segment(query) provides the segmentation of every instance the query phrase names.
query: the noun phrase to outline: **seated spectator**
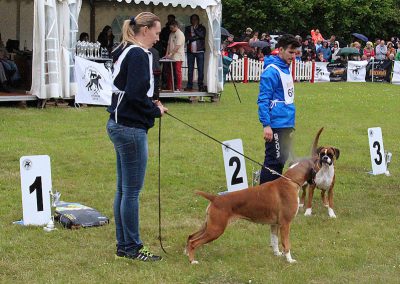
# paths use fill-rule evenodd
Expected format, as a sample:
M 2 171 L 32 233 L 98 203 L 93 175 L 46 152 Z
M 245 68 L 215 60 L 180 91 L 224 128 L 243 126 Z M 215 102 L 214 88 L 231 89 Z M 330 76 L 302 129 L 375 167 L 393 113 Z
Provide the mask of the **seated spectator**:
M 330 62 L 332 53 L 330 48 L 329 47 L 329 43 L 328 41 L 324 41 L 321 48 L 316 52 L 321 53 L 322 53 L 325 61 L 323 62 Z
M 395 55 L 396 55 L 396 51 L 394 47 L 392 42 L 390 40 L 387 44 L 387 51 L 386 55 L 388 59 L 392 60 L 394 59 Z M 389 55 L 393 55 L 393 58 L 391 59 L 390 58 L 391 56 Z
M 317 60 L 315 61 L 320 62 L 327 62 L 327 61 L 324 57 L 324 56 L 323 52 L 319 52 L 317 58 Z
M 316 58 L 316 52 L 315 47 L 312 41 L 311 36 L 307 36 L 307 38 L 303 41 L 302 48 L 302 60 L 305 61 L 310 61 Z
M 13 86 L 17 85 L 17 84 L 21 78 L 18 68 L 14 61 L 8 59 L 9 57 L 6 49 L 4 48 L 0 48 L 0 63 L 2 66 L 4 70 L 8 83 Z
M 319 51 L 319 50 L 322 46 L 322 41 L 318 40 L 316 44 L 315 43 L 315 48 L 318 55 Z
M 259 36 L 259 32 L 258 31 L 254 32 L 254 33 L 252 37 L 249 41 L 249 44 L 255 42 L 259 41 L 258 36 Z
M 238 55 L 238 59 L 245 58 L 243 57 L 247 54 L 245 54 L 245 50 L 244 47 L 240 46 L 238 52 L 236 54 Z
M 302 56 L 302 39 L 300 35 L 296 35 L 295 37 L 298 41 L 300 44 L 300 46 L 296 48 L 296 60 L 300 61 Z
M 323 36 L 322 35 L 319 30 L 320 29 L 312 29 L 311 32 L 311 36 L 314 43 L 316 45 L 318 41 L 323 42 L 324 40 Z
M 249 42 L 250 38 L 251 40 L 251 35 L 253 31 L 250 27 L 247 27 L 245 32 L 239 39 L 240 42 Z
M 332 51 L 332 47 L 333 49 L 336 42 L 336 37 L 335 35 L 331 35 L 330 39 L 329 40 L 329 46 L 331 49 Z
M 338 53 L 340 49 L 339 42 L 337 41 L 336 40 L 332 49 L 331 48 L 332 55 L 331 59 L 333 62 L 341 58 L 339 57 L 341 56 L 337 56 L 337 52 Z
M 81 41 L 89 42 L 89 34 L 85 32 L 82 32 L 79 37 L 79 41 L 83 42 Z
M 379 60 L 385 60 L 386 58 L 387 51 L 387 47 L 384 40 L 380 40 L 379 45 L 377 45 L 375 49 L 376 59 Z
M 375 53 L 372 42 L 368 41 L 366 44 L 366 46 L 363 51 L 363 55 L 365 59 L 369 61 L 372 58 L 370 57 L 375 57 Z

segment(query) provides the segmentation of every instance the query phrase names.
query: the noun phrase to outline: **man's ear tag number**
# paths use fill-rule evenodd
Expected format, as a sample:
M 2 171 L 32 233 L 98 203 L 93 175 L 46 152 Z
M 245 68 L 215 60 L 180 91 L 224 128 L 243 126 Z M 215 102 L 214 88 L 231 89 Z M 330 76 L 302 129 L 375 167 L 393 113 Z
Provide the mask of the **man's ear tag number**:
M 237 153 L 238 152 L 243 154 L 243 147 L 241 138 L 228 141 L 223 141 L 224 145 L 222 147 L 223 156 L 224 160 L 225 171 L 228 191 L 234 191 L 243 189 L 248 188 L 248 184 L 246 171 L 245 160 L 243 156 Z M 237 152 L 233 151 L 236 150 Z
M 370 150 L 372 169 L 372 174 L 375 175 L 386 173 L 387 169 L 387 168 L 383 143 L 382 132 L 380 127 L 375 127 L 377 128 L 369 128 L 368 131 L 369 144 Z

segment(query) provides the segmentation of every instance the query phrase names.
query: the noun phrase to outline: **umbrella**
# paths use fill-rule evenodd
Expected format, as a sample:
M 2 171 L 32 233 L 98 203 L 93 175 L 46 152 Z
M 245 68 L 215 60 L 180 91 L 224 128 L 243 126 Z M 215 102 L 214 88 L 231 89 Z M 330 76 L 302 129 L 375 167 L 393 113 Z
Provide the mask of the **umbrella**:
M 229 37 L 231 35 L 228 30 L 222 27 L 221 28 L 221 36 L 224 36 Z
M 237 48 L 242 47 L 247 51 L 252 50 L 252 48 L 250 47 L 248 42 L 234 42 L 226 47 L 230 48 L 234 47 Z
M 368 39 L 365 35 L 357 33 L 352 33 L 353 36 L 365 42 L 369 41 L 368 40 Z
M 358 49 L 349 47 L 343 47 L 345 48 L 340 48 L 337 54 L 337 56 L 342 56 L 355 55 L 359 55 L 360 53 Z
M 269 43 L 265 41 L 257 41 L 249 43 L 250 47 L 257 47 L 262 49 L 267 46 L 269 46 Z

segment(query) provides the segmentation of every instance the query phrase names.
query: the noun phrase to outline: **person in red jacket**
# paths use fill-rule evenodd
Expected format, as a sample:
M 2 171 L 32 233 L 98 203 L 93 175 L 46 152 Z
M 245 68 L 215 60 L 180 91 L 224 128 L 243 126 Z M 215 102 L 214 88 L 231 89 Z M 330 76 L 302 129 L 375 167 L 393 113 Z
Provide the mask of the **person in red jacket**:
M 319 30 L 320 29 L 312 29 L 311 32 L 312 39 L 315 45 L 318 41 L 324 42 L 325 40 Z

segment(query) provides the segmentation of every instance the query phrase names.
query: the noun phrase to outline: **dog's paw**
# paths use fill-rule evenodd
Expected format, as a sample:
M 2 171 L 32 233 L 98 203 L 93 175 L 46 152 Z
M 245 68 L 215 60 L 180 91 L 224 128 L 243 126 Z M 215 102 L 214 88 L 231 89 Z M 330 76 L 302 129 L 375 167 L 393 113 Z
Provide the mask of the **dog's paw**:
M 305 207 L 304 206 L 304 204 L 300 203 L 298 207 L 301 208 Z
M 186 247 L 183 251 L 184 255 L 188 256 L 189 255 Z
M 198 264 L 200 263 L 196 260 L 193 260 L 190 262 L 193 266 L 194 264 Z
M 333 209 L 332 208 L 328 208 L 328 214 L 330 218 L 336 218 L 336 216 Z
M 291 257 L 291 255 L 290 251 L 286 253 L 285 252 L 286 261 L 290 263 L 294 263 L 297 261 Z
M 289 259 L 291 260 L 287 260 L 287 262 L 293 264 L 291 263 L 295 263 L 298 262 L 294 259 Z
M 312 214 L 312 209 L 311 208 L 307 208 L 304 214 L 304 216 L 311 216 Z
M 282 252 L 278 251 L 274 251 L 273 254 L 274 252 L 274 256 L 281 256 L 284 254 Z

